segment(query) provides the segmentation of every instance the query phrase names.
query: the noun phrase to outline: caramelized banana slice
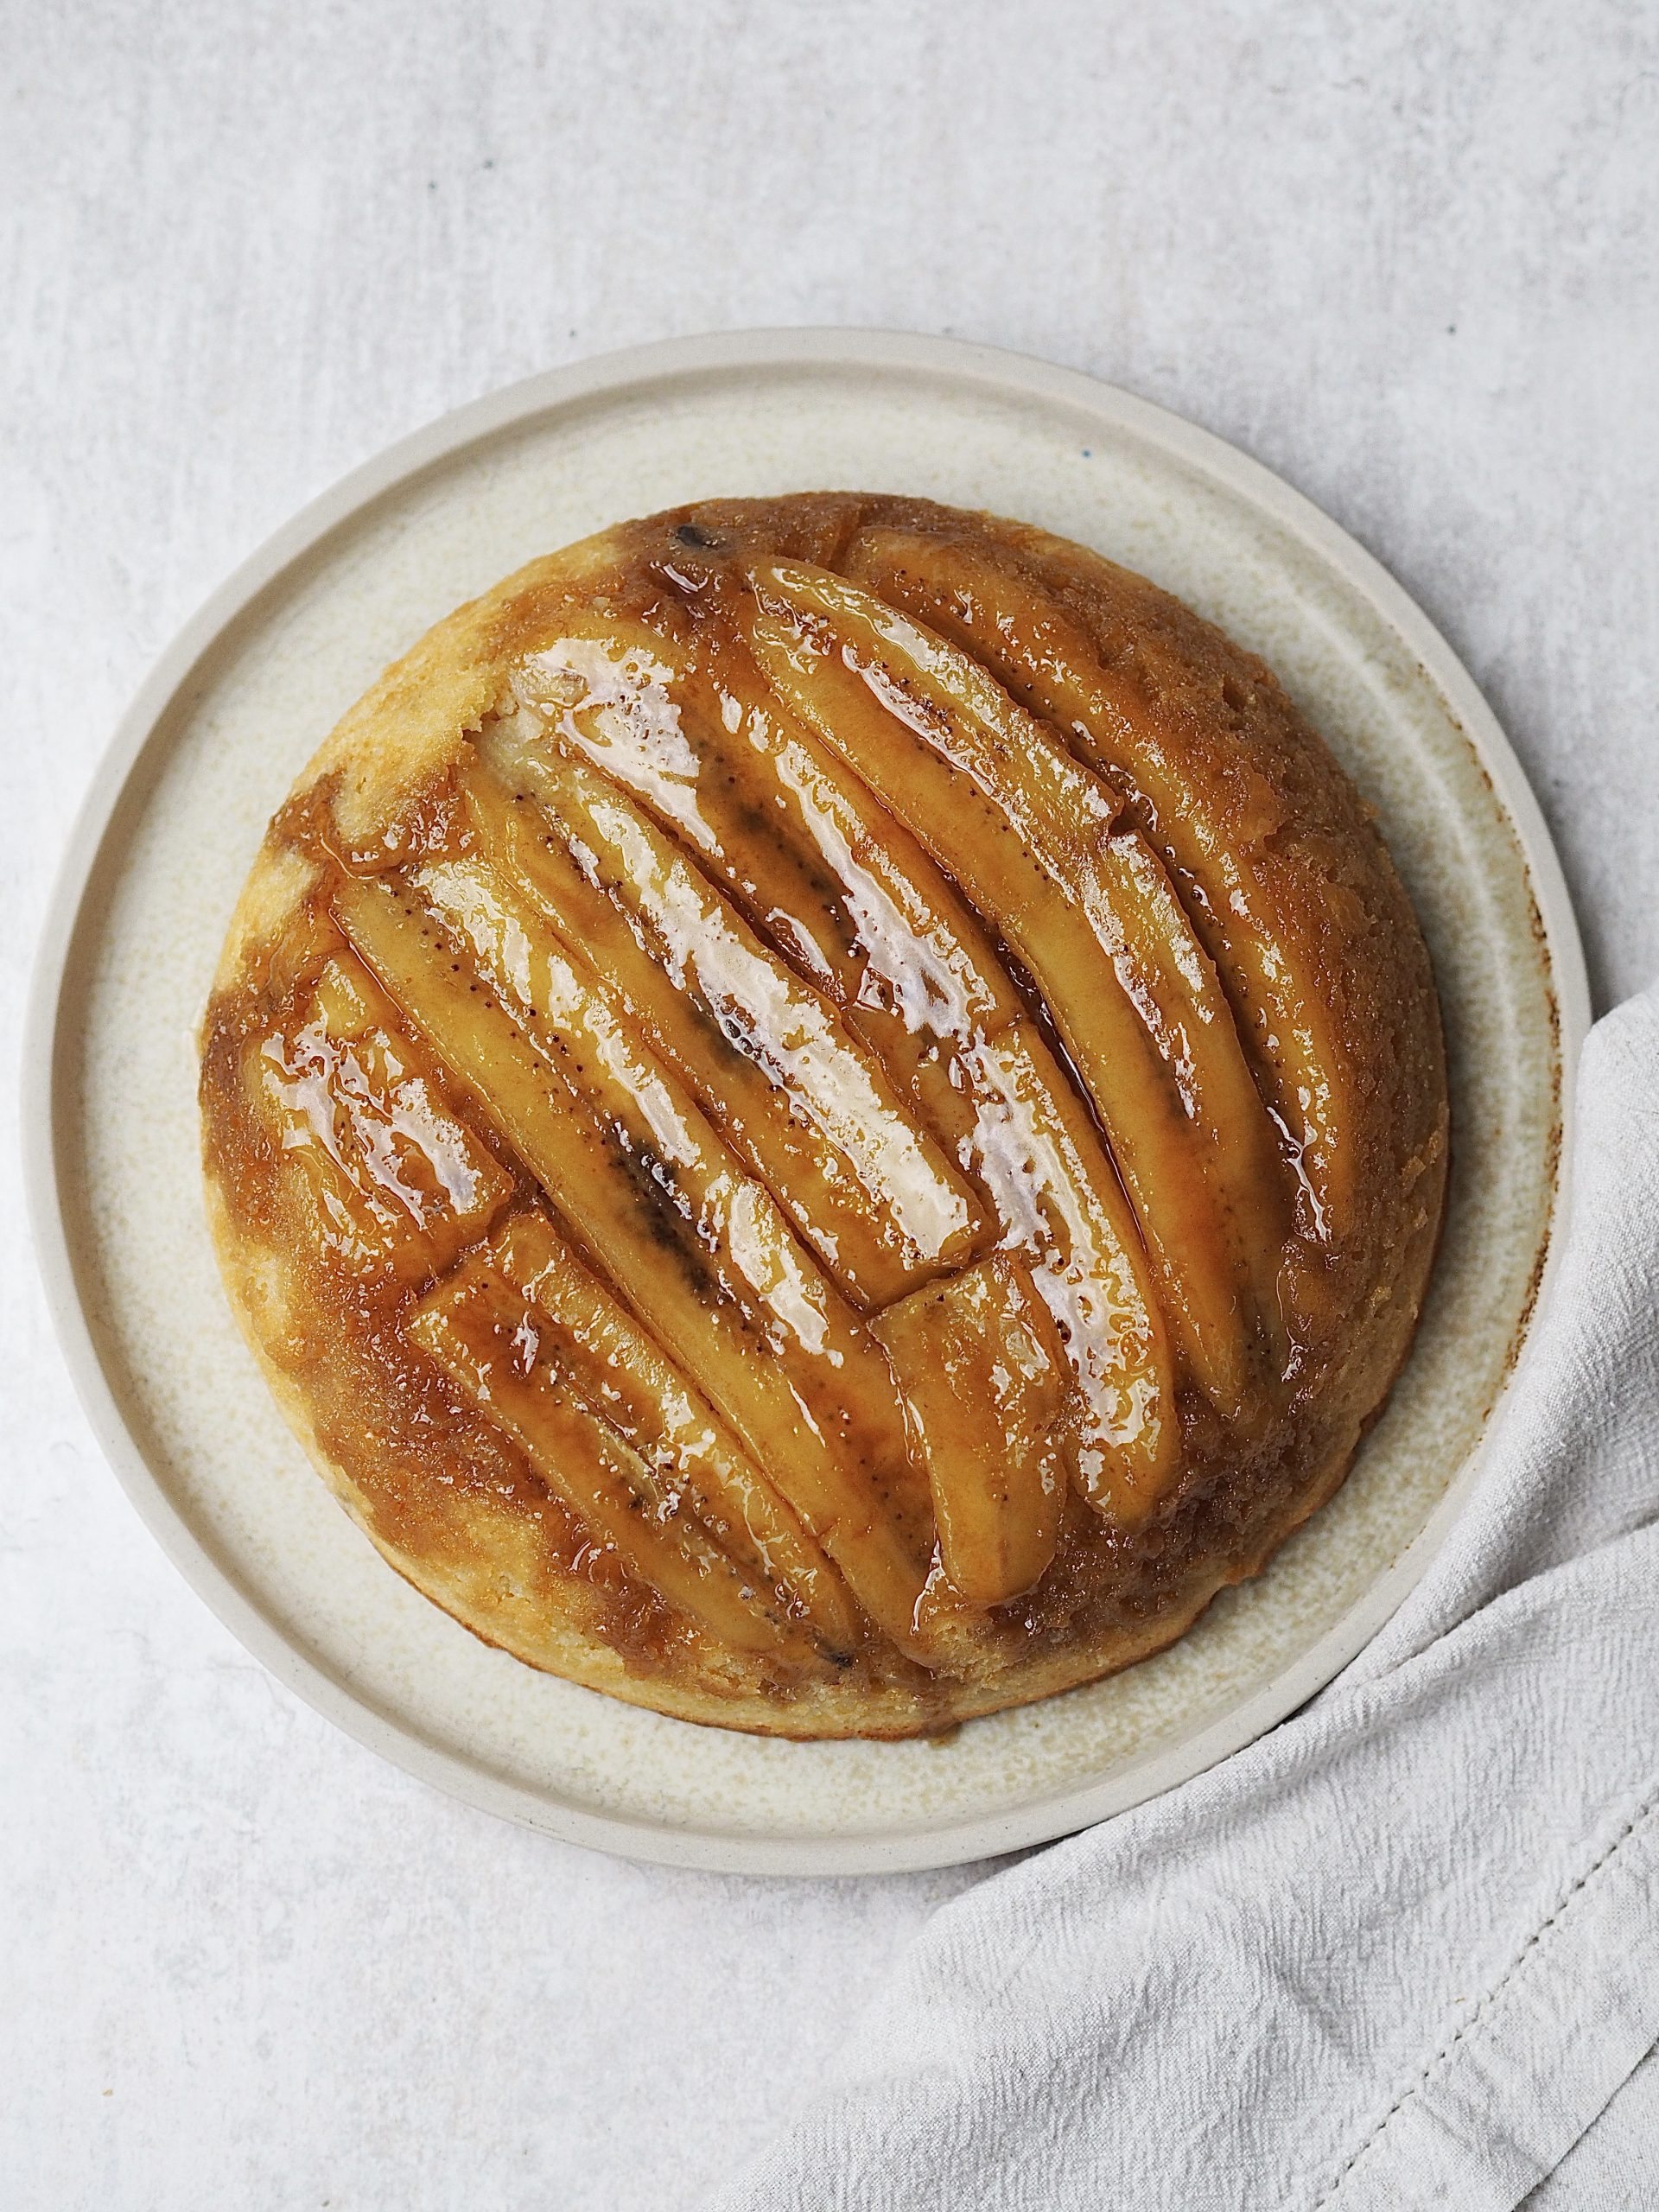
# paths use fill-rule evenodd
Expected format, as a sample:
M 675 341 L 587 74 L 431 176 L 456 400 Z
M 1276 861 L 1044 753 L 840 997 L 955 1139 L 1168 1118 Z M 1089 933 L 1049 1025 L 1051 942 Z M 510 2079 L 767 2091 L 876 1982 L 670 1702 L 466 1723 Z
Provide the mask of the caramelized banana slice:
M 976 1118 L 966 1156 L 988 1192 L 1004 1225 L 1005 1242 L 1027 1255 L 1033 1285 L 1056 1325 L 1074 1376 L 1078 1401 L 1073 1472 L 1080 1493 L 1100 1514 L 1127 1528 L 1141 1521 L 1179 1473 L 1180 1442 L 1166 1334 L 1132 1215 L 1088 1116 L 1033 1026 L 1024 1022 L 963 1049 L 962 1062 Z
M 315 1205 L 305 1215 L 319 1224 L 330 1258 L 361 1273 L 385 1273 L 408 1281 L 436 1273 L 483 1230 L 512 1191 L 509 1174 L 447 1107 L 426 1054 L 402 1033 L 398 1016 L 359 962 L 345 951 L 327 960 L 299 1015 L 251 1048 L 246 1071 L 263 1116 L 273 1122 L 283 1160 L 305 1174 Z
M 583 1068 L 563 1036 L 549 1031 L 536 1043 L 505 1010 L 492 985 L 531 983 L 534 967 L 522 931 L 495 931 L 497 971 L 487 986 L 413 897 L 380 880 L 346 880 L 334 893 L 334 915 L 354 945 L 660 1342 L 715 1405 L 840 1568 L 867 1612 L 902 1649 L 915 1651 L 914 1614 L 931 1547 L 917 1527 L 901 1412 L 885 1359 L 819 1278 L 757 1185 L 719 1162 L 718 1141 L 659 1072 L 644 1069 L 625 1037 L 596 1027 Z M 602 1080 L 607 1058 L 621 1076 L 622 1096 L 610 1116 L 582 1085 L 582 1076 Z M 480 934 L 487 954 L 494 926 L 484 905 Z
M 1230 992 L 1243 1031 L 1266 1073 L 1275 1108 L 1294 1143 L 1303 1181 L 1307 1230 L 1338 1240 L 1351 1224 L 1356 1161 L 1348 1133 L 1358 1118 L 1351 1070 L 1320 945 L 1311 941 L 1300 908 L 1276 895 L 1268 840 L 1285 827 L 1285 805 L 1238 760 L 1222 779 L 1191 772 L 1188 748 L 1128 677 L 1105 666 L 1087 633 L 1037 577 L 984 546 L 874 528 L 861 533 L 847 556 L 848 572 L 974 652 L 1015 697 L 1069 734 L 1083 757 L 1128 799 L 1139 824 L 1168 865 L 1196 887 L 1192 918 Z M 1035 532 L 1025 534 L 1039 556 L 1050 543 Z
M 768 1582 L 781 1588 L 834 1650 L 849 1651 L 863 1640 L 864 1631 L 841 1578 L 711 1405 L 668 1360 L 539 1212 L 514 1216 L 486 1249 L 487 1262 L 535 1312 L 550 1363 L 583 1404 L 633 1448 L 655 1478 L 663 1514 L 677 1511 L 684 1500 L 732 1557 L 755 1565 Z
M 535 1323 L 520 1298 L 474 1255 L 414 1310 L 408 1330 L 466 1399 L 512 1435 L 546 1485 L 614 1548 L 626 1571 L 721 1641 L 738 1650 L 766 1654 L 800 1641 L 767 1601 L 758 1578 L 739 1567 L 689 1514 L 662 1515 L 649 1469 L 626 1441 L 563 1389 L 537 1355 Z
M 599 606 L 572 597 L 558 609 L 558 635 L 517 665 L 512 677 L 512 692 L 521 706 L 620 787 L 632 792 L 700 855 L 713 859 L 722 848 L 721 825 L 709 818 L 698 754 L 683 721 L 679 695 L 694 660 L 683 632 L 664 621 L 654 626 L 609 603 Z
M 844 755 L 1004 931 L 1044 993 L 1107 1127 L 1196 1379 L 1225 1411 L 1239 1413 L 1257 1367 L 1252 1354 L 1262 1332 L 1276 1345 L 1276 1289 L 1285 1226 L 1278 1200 L 1281 1167 L 1219 986 L 1190 932 L 1159 945 L 1147 910 L 1154 857 L 1114 830 L 1116 807 L 1104 789 L 969 660 L 854 584 L 792 563 L 766 563 L 753 571 L 755 655 L 781 697 Z M 1157 925 L 1185 931 L 1173 898 L 1156 915 Z
M 729 1139 L 784 1202 L 836 1279 L 867 1304 L 886 1303 L 967 1255 L 984 1224 L 971 1194 L 929 1133 L 915 1126 L 882 1068 L 825 1000 L 764 944 L 680 848 L 630 798 L 589 768 L 540 743 L 526 746 L 498 725 L 481 742 L 499 798 L 475 777 L 467 790 L 471 817 L 486 851 L 531 897 L 569 946 L 577 947 L 621 995 L 656 1045 L 728 1128 Z M 528 810 L 505 795 L 514 791 L 531 795 Z
M 891 1307 L 871 1325 L 890 1354 L 923 1442 L 931 1481 L 942 1564 L 947 1581 L 963 1597 L 983 1606 L 1002 1603 L 1030 1589 L 1047 1569 L 1058 1541 L 1070 1455 L 1068 1370 L 1052 1323 L 1020 1262 L 1000 1253 L 943 1283 L 928 1286 Z

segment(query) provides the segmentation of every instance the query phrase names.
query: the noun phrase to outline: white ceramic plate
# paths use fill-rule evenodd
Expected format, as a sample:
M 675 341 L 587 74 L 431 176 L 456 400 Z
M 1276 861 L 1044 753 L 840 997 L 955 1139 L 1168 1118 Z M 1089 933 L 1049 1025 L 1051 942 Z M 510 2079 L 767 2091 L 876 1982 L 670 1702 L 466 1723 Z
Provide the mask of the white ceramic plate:
M 90 1420 L 141 1513 L 194 1588 L 279 1678 L 365 1744 L 467 1800 L 572 1840 L 666 1862 L 775 1872 L 895 1870 L 965 1860 L 1072 1831 L 1168 1787 L 1238 1748 L 1304 1701 L 1357 1652 L 1423 1571 L 1471 1489 L 1480 1439 L 1533 1312 L 1560 1207 L 1568 1073 L 1588 1019 L 1580 948 L 1556 859 L 1516 762 L 1471 682 L 1424 617 L 1370 557 L 1297 494 L 1215 438 L 1084 376 L 955 342 L 874 334 L 796 331 L 676 341 L 556 372 L 460 410 L 360 469 L 277 533 L 188 625 L 134 702 L 76 831 L 37 971 L 26 1122 L 46 1283 Z M 1033 520 L 1096 547 L 1173 588 L 1270 660 L 1375 804 L 1429 938 L 1448 1027 L 1455 1122 L 1451 1209 L 1433 1294 L 1408 1368 L 1343 1491 L 1253 1584 L 1223 1598 L 1174 1649 L 1102 1685 L 969 1725 L 948 1743 L 793 1745 L 689 1726 L 538 1675 L 474 1640 L 384 1566 L 308 1468 L 271 1404 L 222 1298 L 200 1203 L 192 1033 L 231 908 L 268 816 L 339 713 L 433 620 L 526 559 L 617 519 L 695 498 L 820 487 L 913 493 Z

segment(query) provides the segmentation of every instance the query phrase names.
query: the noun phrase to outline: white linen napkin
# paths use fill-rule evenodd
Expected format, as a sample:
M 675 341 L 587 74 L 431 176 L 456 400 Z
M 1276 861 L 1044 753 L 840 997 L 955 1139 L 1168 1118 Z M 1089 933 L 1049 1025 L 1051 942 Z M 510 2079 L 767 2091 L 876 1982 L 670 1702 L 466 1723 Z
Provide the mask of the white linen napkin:
M 1506 2212 L 1536 2190 L 1536 2207 L 1659 2205 L 1659 988 L 1608 1016 L 1592 1033 L 1580 1071 L 1578 1185 L 1563 1270 L 1491 1443 L 1479 1489 L 1429 1577 L 1363 1655 L 1307 1708 L 1247 1751 L 1164 1797 L 1002 1871 L 938 1913 L 914 1943 L 835 2069 L 770 2151 L 718 2200 L 730 2212 L 790 2207 L 1045 2212 L 1120 2206 L 1404 2212 L 1421 2205 Z

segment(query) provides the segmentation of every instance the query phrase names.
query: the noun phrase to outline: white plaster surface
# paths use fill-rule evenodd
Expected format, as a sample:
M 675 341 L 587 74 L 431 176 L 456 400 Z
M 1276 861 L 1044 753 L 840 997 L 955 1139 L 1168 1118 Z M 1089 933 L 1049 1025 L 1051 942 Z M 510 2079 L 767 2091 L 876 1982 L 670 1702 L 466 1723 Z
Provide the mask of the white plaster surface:
M 241 554 L 346 467 L 448 406 L 550 363 L 676 331 L 798 321 L 908 325 L 1010 345 L 1103 373 L 1231 437 L 1316 499 L 1393 568 L 1471 666 L 1532 774 L 1577 895 L 1599 1002 L 1624 995 L 1659 965 L 1659 17 L 1635 5 L 973 5 L 970 0 L 507 4 L 25 5 L 0 5 L 0 855 L 8 912 L 0 990 L 10 1053 L 33 931 L 63 836 L 121 705 L 170 632 Z M 790 2107 L 910 1931 L 973 1874 L 790 1885 L 640 1869 L 553 1845 L 443 1801 L 339 1736 L 248 1660 L 154 1550 L 89 1440 L 57 1360 L 30 1271 L 9 1128 L 0 1234 L 0 2202 L 26 2206 L 652 2208 L 691 2203 Z

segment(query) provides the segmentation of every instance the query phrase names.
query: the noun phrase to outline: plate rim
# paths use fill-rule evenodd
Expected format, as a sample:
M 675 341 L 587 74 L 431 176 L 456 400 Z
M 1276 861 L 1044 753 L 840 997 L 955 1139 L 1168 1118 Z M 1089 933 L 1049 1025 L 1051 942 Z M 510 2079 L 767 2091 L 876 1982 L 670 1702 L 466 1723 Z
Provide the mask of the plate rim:
M 1540 806 L 1513 748 L 1471 676 L 1427 615 L 1375 556 L 1301 493 L 1219 435 L 1102 378 L 1011 350 L 925 333 L 811 326 L 711 333 L 632 346 L 539 372 L 453 409 L 372 454 L 308 502 L 236 566 L 162 649 L 118 721 L 72 823 L 45 910 L 24 1010 L 21 1137 L 28 1215 L 48 1308 L 73 1386 L 95 1440 L 140 1518 L 174 1566 L 231 1634 L 289 1689 L 357 1742 L 455 1798 L 565 1841 L 646 1862 L 720 1872 L 821 1877 L 921 1871 L 962 1864 L 1060 1838 L 1158 1796 L 1248 1746 L 1335 1678 L 1381 1630 L 1441 1549 L 1478 1480 L 1490 1437 L 1557 1275 L 1570 1199 L 1575 1124 L 1573 1077 L 1592 1015 L 1587 970 L 1570 893 Z M 378 1709 L 293 1642 L 188 1524 L 129 1428 L 99 1351 L 77 1274 L 61 1184 L 67 1119 L 58 1111 L 68 1067 L 66 1005 L 99 868 L 148 756 L 159 762 L 168 715 L 228 631 L 325 539 L 377 502 L 485 440 L 573 404 L 662 383 L 793 368 L 943 374 L 962 383 L 1090 411 L 1245 498 L 1361 592 L 1414 654 L 1459 722 L 1511 825 L 1529 880 L 1556 1018 L 1559 1139 L 1554 1187 L 1535 1294 L 1478 1440 L 1415 1535 L 1350 1608 L 1272 1681 L 1192 1735 L 1091 1783 L 1074 1784 L 1013 1807 L 835 1838 L 678 1824 L 555 1802 Z

